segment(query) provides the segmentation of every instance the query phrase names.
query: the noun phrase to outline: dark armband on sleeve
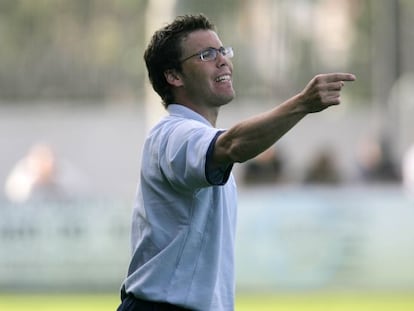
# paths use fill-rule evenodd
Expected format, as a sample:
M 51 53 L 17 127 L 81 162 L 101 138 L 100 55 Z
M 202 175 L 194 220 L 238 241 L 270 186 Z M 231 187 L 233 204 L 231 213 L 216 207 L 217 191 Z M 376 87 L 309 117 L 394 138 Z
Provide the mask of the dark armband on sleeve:
M 228 181 L 233 165 L 233 164 L 223 167 L 219 167 L 213 168 L 212 161 L 215 144 L 218 138 L 224 131 L 219 131 L 212 140 L 208 148 L 206 156 L 205 173 L 207 181 L 212 185 L 224 185 Z

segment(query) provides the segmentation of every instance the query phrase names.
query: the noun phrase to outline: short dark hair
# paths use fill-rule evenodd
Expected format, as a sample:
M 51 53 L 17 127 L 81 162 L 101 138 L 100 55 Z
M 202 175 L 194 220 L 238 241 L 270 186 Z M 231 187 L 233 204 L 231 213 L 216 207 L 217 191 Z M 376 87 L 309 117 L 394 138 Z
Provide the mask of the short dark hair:
M 165 107 L 174 102 L 174 97 L 171 90 L 171 86 L 166 80 L 164 74 L 165 70 L 174 69 L 181 72 L 181 64 L 182 52 L 181 43 L 184 38 L 190 33 L 197 30 L 215 30 L 214 24 L 209 21 L 207 17 L 202 14 L 196 15 L 185 15 L 176 17 L 174 21 L 159 30 L 155 32 L 144 54 L 144 58 L 148 72 L 149 79 L 152 85 L 154 90 L 158 93 L 162 100 Z

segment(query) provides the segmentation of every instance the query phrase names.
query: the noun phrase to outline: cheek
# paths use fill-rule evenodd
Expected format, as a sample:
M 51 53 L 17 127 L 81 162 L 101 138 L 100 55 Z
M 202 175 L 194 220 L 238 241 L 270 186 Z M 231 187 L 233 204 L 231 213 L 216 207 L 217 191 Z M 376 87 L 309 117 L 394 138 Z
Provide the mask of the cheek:
M 193 74 L 187 77 L 187 85 L 192 88 L 197 89 L 211 88 L 213 84 L 211 80 L 208 75 L 204 72 L 193 72 Z
M 205 77 L 194 75 L 192 76 L 187 78 L 187 79 L 184 86 L 187 93 L 191 96 L 204 96 L 206 93 L 211 92 L 212 85 L 208 84 L 208 81 L 206 81 Z
M 210 90 L 215 87 L 214 82 L 212 78 L 215 68 L 211 68 L 211 71 L 210 68 L 205 65 L 210 65 L 207 63 L 205 64 L 201 64 L 205 66 L 200 66 L 197 68 L 191 68 L 194 70 L 189 70 L 186 75 L 185 78 L 185 84 L 188 89 L 197 90 L 205 90 L 209 89 Z

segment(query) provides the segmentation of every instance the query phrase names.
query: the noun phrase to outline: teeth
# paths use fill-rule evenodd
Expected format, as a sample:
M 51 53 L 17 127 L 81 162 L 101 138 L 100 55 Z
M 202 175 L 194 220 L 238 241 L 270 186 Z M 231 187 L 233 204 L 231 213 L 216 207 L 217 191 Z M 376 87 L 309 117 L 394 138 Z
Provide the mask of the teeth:
M 216 82 L 229 81 L 231 79 L 230 75 L 222 75 L 215 79 Z

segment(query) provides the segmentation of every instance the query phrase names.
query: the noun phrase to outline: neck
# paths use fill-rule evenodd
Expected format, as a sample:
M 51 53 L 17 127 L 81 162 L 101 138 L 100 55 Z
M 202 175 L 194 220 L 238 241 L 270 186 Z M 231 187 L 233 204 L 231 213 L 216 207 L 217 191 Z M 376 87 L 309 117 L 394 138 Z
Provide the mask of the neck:
M 215 127 L 219 111 L 219 107 L 208 107 L 196 105 L 186 102 L 188 103 L 177 102 L 180 104 L 192 110 L 201 115 L 206 119 L 207 119 L 212 126 Z

